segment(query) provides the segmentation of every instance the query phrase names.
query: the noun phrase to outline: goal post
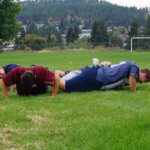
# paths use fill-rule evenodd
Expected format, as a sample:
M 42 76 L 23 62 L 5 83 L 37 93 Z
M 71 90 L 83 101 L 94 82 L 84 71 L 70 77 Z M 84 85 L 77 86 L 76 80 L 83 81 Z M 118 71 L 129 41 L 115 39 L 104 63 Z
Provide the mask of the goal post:
M 131 37 L 131 54 L 133 50 L 133 40 L 138 39 L 150 39 L 150 37 Z

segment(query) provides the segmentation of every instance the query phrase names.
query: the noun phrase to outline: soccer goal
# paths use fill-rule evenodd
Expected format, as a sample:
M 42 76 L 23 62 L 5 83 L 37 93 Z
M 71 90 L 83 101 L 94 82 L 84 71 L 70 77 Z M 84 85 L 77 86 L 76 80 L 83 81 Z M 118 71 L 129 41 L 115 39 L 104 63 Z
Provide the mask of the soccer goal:
M 132 37 L 131 40 L 131 53 L 133 50 L 133 40 L 138 39 L 150 39 L 150 37 Z

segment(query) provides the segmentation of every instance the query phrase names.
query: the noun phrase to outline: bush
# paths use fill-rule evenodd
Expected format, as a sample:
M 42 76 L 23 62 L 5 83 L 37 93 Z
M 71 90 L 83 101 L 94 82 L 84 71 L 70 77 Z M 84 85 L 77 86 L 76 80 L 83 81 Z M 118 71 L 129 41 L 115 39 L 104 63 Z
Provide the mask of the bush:
M 68 48 L 71 49 L 78 49 L 82 48 L 87 49 L 91 49 L 92 48 L 92 44 L 89 42 L 87 38 L 81 38 L 83 39 L 79 39 L 73 42 L 74 43 L 70 42 L 68 45 Z
M 47 44 L 46 40 L 43 38 L 39 36 L 32 34 L 27 34 L 24 38 L 22 42 L 22 47 L 24 47 L 24 50 L 27 46 L 27 50 L 29 48 L 33 50 L 40 50 L 46 48 Z
M 32 49 L 29 47 L 25 47 L 24 50 L 29 51 Z

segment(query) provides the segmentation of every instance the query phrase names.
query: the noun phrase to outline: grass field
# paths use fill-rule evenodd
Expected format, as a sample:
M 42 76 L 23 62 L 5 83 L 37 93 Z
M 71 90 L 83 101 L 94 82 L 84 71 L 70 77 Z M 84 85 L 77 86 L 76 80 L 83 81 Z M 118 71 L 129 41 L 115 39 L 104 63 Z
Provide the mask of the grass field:
M 150 83 L 146 83 L 142 84 L 137 84 L 137 92 L 131 94 L 129 87 L 123 87 L 119 89 L 104 91 L 80 92 L 70 93 L 66 93 L 59 91 L 57 96 L 53 98 L 50 97 L 51 89 L 48 90 L 44 95 L 23 97 L 16 94 L 16 92 L 9 92 L 9 98 L 6 100 L 3 99 L 1 89 L 0 94 L 0 150 L 10 149 L 13 150 L 30 150 L 35 149 L 40 150 L 149 150 L 150 148 Z M 0 53 L 0 66 L 12 63 L 18 64 L 22 66 L 30 66 L 31 64 L 47 66 L 52 71 L 57 69 L 64 70 L 74 70 L 86 65 L 90 65 L 93 57 L 98 57 L 101 61 L 108 60 L 114 63 L 124 60 L 130 60 L 136 62 L 141 67 L 146 67 L 150 68 L 150 52 L 118 52 L 106 51 L 102 52 L 94 51 L 79 52 L 68 52 L 32 53 Z

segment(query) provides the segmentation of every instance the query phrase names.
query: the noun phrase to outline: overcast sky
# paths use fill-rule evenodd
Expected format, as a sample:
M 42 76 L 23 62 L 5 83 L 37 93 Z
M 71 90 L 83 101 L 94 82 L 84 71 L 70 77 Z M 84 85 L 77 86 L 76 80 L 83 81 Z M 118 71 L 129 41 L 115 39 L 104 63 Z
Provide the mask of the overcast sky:
M 128 7 L 133 6 L 140 8 L 146 7 L 150 7 L 150 0 L 104 0 L 110 2 L 111 2 L 111 3 L 120 5 L 125 6 L 130 6 Z

